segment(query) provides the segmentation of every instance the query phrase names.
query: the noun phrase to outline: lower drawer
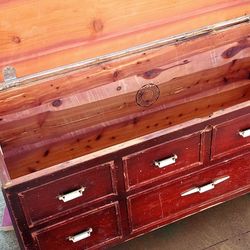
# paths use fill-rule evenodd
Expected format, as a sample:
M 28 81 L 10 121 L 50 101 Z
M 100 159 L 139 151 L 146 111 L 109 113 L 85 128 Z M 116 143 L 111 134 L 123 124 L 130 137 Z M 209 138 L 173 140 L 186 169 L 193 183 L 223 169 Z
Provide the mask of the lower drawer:
M 110 204 L 90 212 L 86 214 L 82 214 L 67 220 L 66 222 L 60 223 L 46 228 L 38 232 L 35 232 L 33 235 L 37 242 L 39 249 L 44 250 L 54 250 L 56 249 L 73 250 L 94 249 L 99 248 L 112 241 L 116 240 L 121 237 L 120 212 L 119 214 L 118 203 Z
M 130 220 L 130 227 L 132 232 L 136 232 L 147 228 L 151 228 L 173 220 L 178 219 L 193 212 L 211 205 L 226 199 L 235 193 L 250 188 L 250 155 L 245 155 L 247 156 L 233 159 L 229 162 L 212 167 L 205 171 L 188 176 L 173 185 L 162 185 L 129 197 L 127 202 Z

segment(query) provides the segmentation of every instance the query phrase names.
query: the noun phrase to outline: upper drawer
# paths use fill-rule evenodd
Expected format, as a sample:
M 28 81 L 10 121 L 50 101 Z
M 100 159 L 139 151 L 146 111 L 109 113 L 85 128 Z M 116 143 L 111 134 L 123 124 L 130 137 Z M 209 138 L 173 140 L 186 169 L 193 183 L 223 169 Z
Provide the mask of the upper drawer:
M 29 225 L 31 226 L 44 219 L 45 220 L 55 215 L 63 212 L 66 210 L 85 204 L 102 199 L 107 198 L 109 195 L 116 194 L 114 171 L 114 164 L 112 162 L 82 171 L 40 186 L 19 193 L 19 197 Z
M 81 214 L 65 221 L 41 230 L 41 231 L 33 233 L 34 238 L 36 239 L 40 250 L 50 250 L 61 249 L 70 250 L 95 249 L 99 249 L 109 242 L 117 240 L 121 237 L 121 228 L 120 215 L 118 207 L 118 203 L 113 203 L 100 208 L 98 210 L 92 211 L 86 214 Z
M 250 144 L 250 114 L 247 114 L 247 115 L 228 121 L 225 122 L 215 126 L 214 129 L 213 133 L 212 146 L 211 155 L 212 159 L 215 159 L 231 153 L 234 153 L 241 150 L 245 148 L 248 148 Z
M 250 155 L 248 155 L 236 158 L 229 162 L 211 167 L 200 173 L 194 173 L 193 175 L 189 175 L 172 185 L 161 185 L 128 197 L 128 207 L 131 231 L 135 233 L 139 231 L 143 231 L 147 228 L 151 229 L 158 226 L 175 220 L 201 210 L 219 202 L 227 200 L 237 193 L 243 193 L 249 191 L 250 187 Z
M 201 150 L 201 133 L 195 133 L 195 134 L 184 137 L 159 145 L 155 146 L 143 151 L 138 152 L 134 154 L 129 155 L 123 158 L 124 169 L 125 173 L 125 178 L 126 186 L 127 190 L 134 188 L 169 175 L 175 174 L 179 172 L 183 171 L 189 168 L 196 166 L 201 163 L 201 158 L 200 154 Z

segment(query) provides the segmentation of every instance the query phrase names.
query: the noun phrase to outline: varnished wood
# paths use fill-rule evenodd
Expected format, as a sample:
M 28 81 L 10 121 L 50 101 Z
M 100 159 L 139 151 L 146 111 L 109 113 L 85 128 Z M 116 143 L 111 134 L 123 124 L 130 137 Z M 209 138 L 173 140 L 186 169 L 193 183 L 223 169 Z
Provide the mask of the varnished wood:
M 191 135 L 190 136 L 178 139 L 173 141 L 158 145 L 154 147 L 123 157 L 124 174 L 125 182 L 127 190 L 133 189 L 148 182 L 157 181 L 161 178 L 173 175 L 196 166 L 198 165 L 202 165 L 201 147 L 201 143 L 202 131 Z M 172 156 L 177 155 L 176 163 L 170 165 L 163 168 L 160 168 L 154 165 L 154 162 L 158 160 L 162 160 Z
M 200 207 L 204 204 L 208 205 L 209 203 L 218 201 L 224 197 L 229 196 L 233 193 L 239 190 L 248 189 L 250 188 L 250 159 L 248 154 L 247 156 L 233 160 L 231 162 L 224 165 L 219 165 L 201 173 L 202 174 L 188 175 L 183 181 L 172 186 L 163 185 L 160 187 L 153 188 L 144 192 L 128 197 L 128 204 L 131 232 L 133 233 L 151 228 L 155 225 L 179 216 L 186 213 L 189 210 L 193 210 L 198 206 Z M 229 179 L 216 185 L 214 189 L 201 194 L 197 193 L 182 197 L 181 194 L 185 191 L 195 187 L 200 187 L 212 182 L 214 179 L 229 175 Z
M 59 75 L 15 88 L 0 92 L 0 116 L 29 108 L 39 107 L 36 109 L 43 111 L 55 111 L 50 106 L 53 101 L 73 93 L 74 94 L 92 89 L 115 82 L 109 89 L 113 95 L 120 95 L 124 92 L 115 91 L 120 84 L 126 86 L 132 80 L 128 77 L 141 76 L 146 72 L 151 72 L 151 77 L 159 75 L 160 82 L 167 82 L 174 78 L 191 74 L 196 72 L 218 67 L 235 60 L 249 57 L 249 46 L 248 35 L 250 31 L 250 25 L 244 24 L 228 30 L 192 40 L 186 43 L 181 43 L 174 46 L 166 46 L 127 57 L 108 62 L 66 74 Z M 99 100 L 109 97 L 104 95 L 101 88 L 96 94 Z M 143 81 L 139 84 L 138 88 L 152 79 L 146 79 L 142 77 L 137 77 Z M 88 95 L 80 95 L 78 99 L 82 97 L 87 100 L 92 93 L 87 93 Z M 126 78 L 129 80 L 127 84 L 119 81 Z M 157 69 L 162 66 L 164 70 L 153 71 L 151 69 Z M 218 54 L 215 60 L 211 54 Z M 73 98 L 70 103 L 71 105 L 75 103 Z M 204 60 L 200 60 L 202 55 L 204 56 Z M 51 108 L 46 110 L 46 105 Z M 134 84 L 129 84 L 130 88 Z M 64 107 L 64 101 L 61 105 Z M 137 78 L 134 78 L 137 83 Z M 163 79 L 160 77 L 164 75 Z
M 86 133 L 85 128 L 76 138 L 70 139 L 64 138 L 63 144 L 57 139 L 48 146 L 48 145 L 37 148 L 33 146 L 33 150 L 21 151 L 19 155 L 17 150 L 12 151 L 10 155 L 6 154 L 6 161 L 11 177 L 14 178 L 30 173 L 29 166 L 34 171 L 45 168 L 87 153 L 113 145 L 117 143 L 123 142 L 129 138 L 131 139 L 168 127 L 172 126 L 191 119 L 208 116 L 221 108 L 225 108 L 249 100 L 250 96 L 249 85 L 223 93 L 223 96 L 220 94 L 184 104 L 171 108 L 157 111 L 157 112 L 140 117 L 135 120 L 129 120 L 116 124 L 110 124 L 110 126 L 105 128 L 100 123 L 94 130 Z
M 23 77 L 20 85 L 0 91 L 0 145 L 3 150 L 0 154 L 0 168 L 4 194 L 21 247 L 26 250 L 70 249 L 103 249 L 130 239 L 220 203 L 250 192 L 249 138 L 239 137 L 239 131 L 250 127 L 249 119 L 250 105 L 250 26 L 247 20 L 219 30 L 213 29 L 205 34 L 193 35 L 187 39 L 175 39 L 173 43 L 160 44 L 154 40 L 166 36 L 248 13 L 250 9 L 250 1 L 217 0 L 192 2 L 184 0 L 172 1 L 117 1 L 109 0 L 92 2 L 90 7 L 77 0 L 60 2 L 32 1 L 17 0 L 13 1 L 0 1 L 1 10 L 6 16 L 1 32 L 4 38 L 0 42 L 0 68 L 10 63 L 17 68 L 18 77 L 77 60 L 126 48 L 149 41 L 156 46 L 122 54 L 69 71 L 62 71 L 31 80 Z M 224 181 L 203 192 L 182 196 L 184 191 L 212 183 L 217 178 L 228 176 Z M 161 160 L 177 154 L 177 162 L 160 169 L 153 162 Z M 91 229 L 91 235 L 75 244 L 68 238 Z M 62 196 L 68 194 L 73 198 L 64 203 Z M 109 7 L 116 5 L 117 13 Z
M 160 205 L 156 202 L 138 202 L 133 208 L 133 214 L 131 214 L 130 204 L 128 207 L 128 213 L 122 211 L 121 225 L 118 233 L 119 237 L 112 237 L 112 241 L 104 242 L 109 246 L 136 237 L 149 231 L 177 220 L 189 215 L 210 207 L 211 206 L 249 192 L 250 188 L 249 179 L 249 158 L 249 149 L 244 151 L 242 149 L 229 157 L 217 159 L 211 162 L 210 155 L 203 164 L 203 167 L 181 172 L 177 175 L 170 178 L 166 176 L 157 180 L 152 179 L 146 186 L 138 186 L 133 190 L 126 192 L 124 188 L 125 186 L 124 173 L 125 169 L 122 163 L 122 158 L 136 151 L 140 151 L 162 143 L 166 140 L 166 134 L 162 134 L 162 138 L 157 137 L 146 140 L 137 145 L 125 147 L 119 151 L 115 151 L 92 160 L 91 162 L 82 163 L 62 169 L 58 169 L 53 174 L 49 174 L 5 188 L 4 190 L 10 210 L 14 219 L 18 219 L 18 224 L 16 229 L 25 232 L 20 241 L 22 246 L 28 246 L 30 250 L 35 250 L 39 249 L 37 243 L 41 244 L 42 248 L 48 248 L 60 244 L 66 244 L 69 249 L 75 249 L 67 245 L 69 243 L 65 239 L 65 233 L 72 229 L 69 222 L 71 222 L 75 225 L 84 226 L 78 219 L 94 209 L 98 215 L 94 216 L 97 227 L 100 228 L 106 227 L 107 223 L 101 223 L 101 218 L 108 218 L 112 221 L 120 216 L 119 212 L 111 218 L 103 213 L 102 206 L 111 206 L 115 203 L 126 205 L 125 201 L 143 197 L 147 200 L 152 196 L 147 194 L 155 195 L 160 189 L 168 194 L 161 196 L 167 204 L 173 199 L 178 201 L 180 196 L 176 195 L 179 191 L 181 192 L 194 186 L 202 186 L 217 177 L 226 175 L 230 175 L 228 182 L 222 183 L 213 190 L 199 195 L 195 194 L 190 198 L 184 198 L 184 202 L 174 202 L 174 207 L 171 201 L 171 206 L 164 206 L 166 211 L 173 209 L 174 213 L 164 213 L 160 220 L 154 216 L 159 213 Z M 33 192 L 37 188 L 63 178 L 67 178 L 74 173 L 77 176 L 79 172 L 85 169 L 94 170 L 96 165 L 110 160 L 116 158 L 114 171 L 119 173 L 117 183 L 119 183 L 117 192 L 119 198 L 115 197 L 108 197 L 104 200 L 86 207 L 84 204 L 75 207 L 73 203 L 68 207 L 72 206 L 66 213 L 55 216 L 49 217 L 41 223 L 36 225 L 34 230 L 30 231 L 25 214 L 27 214 L 27 208 L 21 206 L 19 193 Z M 249 105 L 244 109 L 237 108 L 233 113 L 227 113 L 211 119 L 207 118 L 202 124 L 197 120 L 197 124 L 202 126 L 196 129 L 194 123 L 185 129 L 182 137 L 197 133 L 203 129 L 206 136 L 206 142 L 212 139 L 211 129 L 226 120 L 231 121 L 237 117 L 249 114 Z M 103 235 L 113 235 L 114 229 L 117 233 L 116 225 L 111 228 L 107 228 L 106 234 L 100 234 L 97 228 L 98 239 L 102 239 Z M 168 137 L 169 143 L 175 138 L 181 135 L 181 131 L 177 129 L 172 136 Z M 211 143 L 206 143 L 202 148 L 202 152 L 209 152 L 211 149 Z M 63 236 L 56 239 L 57 243 L 53 242 L 51 235 Z M 146 212 L 142 213 L 139 211 L 147 211 L 150 210 L 150 215 L 145 219 Z M 47 196 L 55 197 L 55 194 L 48 192 Z M 91 238 L 86 243 L 90 244 L 94 244 Z M 127 230 L 127 223 L 130 222 L 130 230 Z M 82 246 L 86 242 L 82 240 L 79 244 Z M 237 125 L 233 130 L 238 131 Z M 185 167 L 187 163 L 183 162 L 183 167 Z M 135 212 L 140 214 L 134 217 Z M 31 210 L 34 205 L 30 203 Z M 244 144 L 247 146 L 247 139 Z M 150 209 L 153 205 L 155 209 Z M 221 140 L 215 143 L 221 143 Z
M 235 119 L 230 121 L 231 122 L 227 121 L 217 126 L 215 126 L 213 136 L 212 146 L 211 150 L 212 158 L 215 159 L 229 154 L 233 152 L 242 150 L 245 147 L 249 147 L 250 143 L 250 139 L 249 137 L 243 138 L 239 133 L 240 131 L 245 130 L 250 128 L 250 114 Z M 228 143 L 222 143 L 223 139 Z
M 7 65 L 12 65 L 16 67 L 19 76 L 37 72 L 103 54 L 128 48 L 139 44 L 207 25 L 230 19 L 250 13 L 250 5 L 248 0 L 216 0 L 191 2 L 187 0 L 169 1 L 162 0 L 155 2 L 147 0 L 136 2 L 130 0 L 122 1 L 109 0 L 101 1 L 93 0 L 91 5 L 86 1 L 75 0 L 71 1 L 63 1 L 35 0 L 27 2 L 23 0 L 9 1 L 2 0 L 0 4 L 0 16 L 5 18 L 1 28 L 1 37 L 0 48 L 1 52 L 0 61 L 1 68 Z

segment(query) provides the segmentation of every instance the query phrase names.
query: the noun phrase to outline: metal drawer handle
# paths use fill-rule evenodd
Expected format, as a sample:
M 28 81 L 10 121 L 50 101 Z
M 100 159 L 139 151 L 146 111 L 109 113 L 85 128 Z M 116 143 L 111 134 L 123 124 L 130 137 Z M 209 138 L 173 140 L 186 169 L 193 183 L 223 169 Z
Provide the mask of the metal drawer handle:
M 87 238 L 91 236 L 91 234 L 93 231 L 92 227 L 91 229 L 90 227 L 88 230 L 73 236 L 69 236 L 68 239 L 68 240 L 73 242 L 74 243 L 75 243 L 82 240 Z
M 244 139 L 245 138 L 250 136 L 250 128 L 245 130 L 239 131 L 240 137 L 241 135 Z
M 177 155 L 174 155 L 170 157 L 162 160 L 154 161 L 154 165 L 159 168 L 163 168 L 165 167 L 173 164 L 176 163 L 177 157 L 178 159 Z
M 58 199 L 64 201 L 62 202 L 67 202 L 82 196 L 84 191 L 85 191 L 86 187 L 82 187 L 79 189 L 74 191 L 63 195 L 59 195 L 58 198 Z
M 190 195 L 196 193 L 202 193 L 206 192 L 215 188 L 215 184 L 216 185 L 225 181 L 229 179 L 231 177 L 229 176 L 226 176 L 222 177 L 215 179 L 210 183 L 200 187 L 195 187 L 188 190 L 182 193 L 181 192 L 181 196 L 185 196 Z

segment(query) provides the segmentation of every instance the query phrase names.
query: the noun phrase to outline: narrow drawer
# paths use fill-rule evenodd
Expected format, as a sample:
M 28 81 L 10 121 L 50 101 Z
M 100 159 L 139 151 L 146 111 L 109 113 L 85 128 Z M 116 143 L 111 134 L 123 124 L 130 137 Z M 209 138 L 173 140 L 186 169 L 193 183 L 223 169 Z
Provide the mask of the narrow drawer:
M 113 162 L 102 165 L 86 170 L 82 171 L 54 181 L 19 193 L 19 197 L 25 214 L 29 225 L 31 226 L 36 224 L 43 220 L 47 220 L 51 217 L 64 212 L 68 210 L 84 204 L 86 205 L 92 202 L 107 198 L 109 196 L 117 193 L 115 183 L 114 166 Z
M 154 188 L 132 196 L 128 197 L 128 207 L 131 231 L 136 232 L 148 228 L 152 228 L 172 220 L 178 219 L 191 213 L 210 206 L 226 199 L 232 195 L 243 190 L 250 189 L 250 155 L 246 155 L 248 156 L 235 159 L 225 164 L 215 166 L 201 173 L 189 176 L 175 184 L 168 186 L 165 184 L 160 187 Z
M 40 250 L 53 250 L 58 249 L 73 250 L 80 249 L 78 250 L 89 249 L 99 249 L 106 244 L 118 239 L 121 238 L 121 232 L 120 215 L 118 207 L 118 203 L 113 203 L 86 214 L 82 214 L 78 216 L 66 220 L 66 222 L 57 224 L 44 229 L 38 232 L 33 233 L 33 236 L 36 240 Z
M 220 124 L 214 127 L 213 134 L 212 145 L 212 149 L 211 153 L 212 159 L 216 159 L 228 154 L 237 152 L 245 148 L 249 148 L 250 144 L 250 114 L 244 116 L 225 122 Z
M 201 133 L 196 133 L 191 135 L 168 142 L 127 156 L 123 158 L 123 162 L 125 174 L 125 178 L 126 186 L 127 190 L 135 188 L 142 185 L 169 175 L 175 174 L 187 169 L 201 164 L 201 158 L 200 154 L 201 150 Z

